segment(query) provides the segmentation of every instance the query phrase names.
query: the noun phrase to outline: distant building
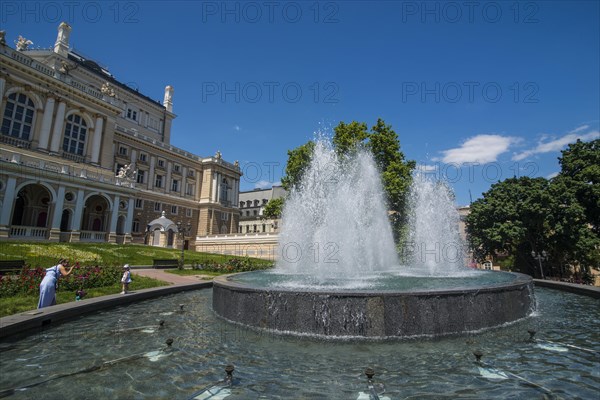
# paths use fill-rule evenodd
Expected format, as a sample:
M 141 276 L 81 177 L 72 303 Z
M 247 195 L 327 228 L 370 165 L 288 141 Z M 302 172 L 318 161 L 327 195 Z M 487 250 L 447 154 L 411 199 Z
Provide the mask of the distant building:
M 162 103 L 144 95 L 135 88 L 116 79 L 106 68 L 71 48 L 69 42 L 71 26 L 61 22 L 53 49 L 30 49 L 27 39 L 19 37 L 14 48 L 7 46 L 4 32 L 0 32 L 0 114 L 2 118 L 0 138 L 0 239 L 33 239 L 72 242 L 146 242 L 149 223 L 164 214 L 172 221 L 191 226 L 187 245 L 194 246 L 196 237 L 237 231 L 239 216 L 238 206 L 239 184 L 241 173 L 238 163 L 225 162 L 218 150 L 214 157 L 201 157 L 170 144 L 172 120 L 177 116 L 173 113 L 173 87 L 166 86 Z M 168 247 L 177 246 L 175 226 L 163 244 Z
M 239 233 L 278 233 L 280 228 L 280 219 L 268 219 L 264 217 L 264 208 L 271 199 L 281 198 L 285 196 L 286 192 L 281 186 L 274 186 L 269 189 L 255 189 L 251 191 L 244 192 L 240 192 L 239 197 Z

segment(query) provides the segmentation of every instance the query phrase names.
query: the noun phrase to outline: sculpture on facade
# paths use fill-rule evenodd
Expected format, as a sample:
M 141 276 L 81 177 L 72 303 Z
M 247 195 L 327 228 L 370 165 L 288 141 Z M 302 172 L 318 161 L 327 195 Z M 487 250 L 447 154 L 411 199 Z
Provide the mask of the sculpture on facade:
M 215 155 L 215 157 L 217 160 L 221 160 L 222 159 L 222 155 L 220 151 L 218 149 Z
M 5 45 L 6 43 L 5 34 L 6 36 L 6 31 L 2 30 L 0 30 L 0 43 L 1 45 Z
M 101 93 L 106 96 L 113 97 L 115 97 L 115 92 L 109 82 L 105 82 L 102 86 L 101 89 Z
M 18 51 L 22 51 L 27 50 L 28 46 L 34 43 L 32 41 L 25 38 L 20 35 L 16 41 L 15 40 L 16 48 Z
M 235 167 L 239 168 L 240 166 L 239 161 L 237 160 L 235 160 L 234 165 Z
M 116 184 L 120 186 L 132 186 L 135 179 L 136 173 L 137 175 L 137 170 L 132 169 L 132 164 L 126 164 L 120 168 L 118 173 L 116 176 Z
M 61 66 L 59 70 L 60 73 L 68 75 L 69 72 L 77 68 L 77 65 L 67 63 L 66 61 L 62 60 L 60 61 L 61 65 Z

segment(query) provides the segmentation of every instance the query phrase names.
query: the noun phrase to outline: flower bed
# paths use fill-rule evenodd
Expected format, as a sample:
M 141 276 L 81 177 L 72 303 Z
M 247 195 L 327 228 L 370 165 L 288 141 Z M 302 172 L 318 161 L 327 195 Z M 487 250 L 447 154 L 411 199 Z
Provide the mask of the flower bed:
M 58 282 L 58 291 L 75 291 L 81 289 L 85 289 L 108 286 L 119 283 L 122 275 L 122 269 L 118 266 L 82 266 L 76 263 L 71 274 L 66 277 L 61 277 Z M 38 266 L 33 268 L 29 266 L 25 266 L 19 275 L 14 275 L 0 276 L 0 297 L 6 297 L 23 294 L 35 294 L 39 293 L 39 285 L 45 275 L 45 269 Z

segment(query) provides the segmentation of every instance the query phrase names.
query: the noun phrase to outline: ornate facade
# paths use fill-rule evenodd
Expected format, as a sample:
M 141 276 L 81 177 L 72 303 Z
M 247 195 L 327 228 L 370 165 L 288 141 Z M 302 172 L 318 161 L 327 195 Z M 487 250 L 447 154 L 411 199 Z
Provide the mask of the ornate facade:
M 5 33 L 0 34 L 0 80 L 1 114 L 0 155 L 0 239 L 41 239 L 57 241 L 145 242 L 149 223 L 165 212 L 169 219 L 191 227 L 189 246 L 193 247 L 198 236 L 237 232 L 239 216 L 239 183 L 241 174 L 239 166 L 223 160 L 219 151 L 214 157 L 202 157 L 170 145 L 171 123 L 176 116 L 173 112 L 173 88 L 166 86 L 163 103 L 151 99 L 119 81 L 104 67 L 69 48 L 70 25 L 61 23 L 53 50 L 30 50 L 26 38 L 20 37 L 15 50 L 5 43 Z

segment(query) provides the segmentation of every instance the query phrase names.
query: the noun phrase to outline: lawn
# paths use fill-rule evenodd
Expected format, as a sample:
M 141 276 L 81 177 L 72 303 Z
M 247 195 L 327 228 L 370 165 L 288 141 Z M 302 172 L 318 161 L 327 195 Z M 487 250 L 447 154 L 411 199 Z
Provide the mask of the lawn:
M 68 258 L 73 266 L 76 262 L 87 268 L 92 277 L 86 276 L 82 282 L 92 282 L 92 278 L 124 264 L 137 265 L 153 265 L 153 259 L 179 259 L 182 250 L 160 248 L 133 244 L 121 245 L 105 243 L 65 243 L 43 242 L 0 241 L 0 260 L 23 259 L 33 270 L 37 267 L 48 268 L 56 264 L 60 258 Z M 227 273 L 269 268 L 273 263 L 261 259 L 185 251 L 185 261 L 187 265 L 193 265 L 197 269 L 173 270 L 169 272 L 181 275 L 195 275 L 199 274 L 213 276 Z M 33 277 L 23 272 L 18 281 L 4 281 L 0 294 L 0 317 L 31 310 L 37 308 L 39 282 L 43 276 L 43 270 L 37 270 Z M 119 293 L 122 287 L 118 283 L 120 268 L 114 277 L 110 276 L 103 281 L 83 288 L 87 293 L 87 298 Z M 141 289 L 166 285 L 168 283 L 136 275 L 135 270 L 131 272 L 135 279 L 130 290 Z M 58 304 L 76 300 L 74 290 L 67 290 L 63 282 L 63 290 L 59 289 L 57 296 Z M 27 282 L 26 288 L 12 290 L 17 282 Z M 106 282 L 112 282 L 113 278 L 116 282 L 108 286 L 101 286 Z
M 0 245 L 0 260 L 24 259 L 26 263 L 34 267 L 39 266 L 47 268 L 56 264 L 59 259 L 64 257 L 69 258 L 72 264 L 76 262 L 89 265 L 121 265 L 125 264 L 136 265 L 153 265 L 153 259 L 179 259 L 182 250 L 161 248 L 136 244 L 121 245 L 106 243 L 64 243 L 42 242 L 2 241 Z M 224 263 L 232 259 L 244 259 L 240 257 L 196 252 L 184 250 L 186 265 L 212 263 Z M 253 263 L 265 264 L 265 260 L 249 259 Z

